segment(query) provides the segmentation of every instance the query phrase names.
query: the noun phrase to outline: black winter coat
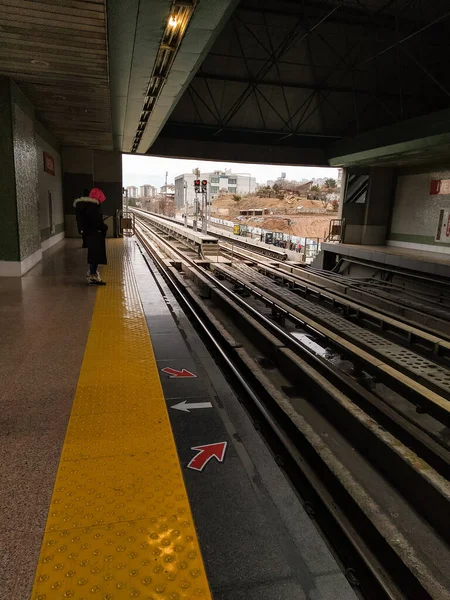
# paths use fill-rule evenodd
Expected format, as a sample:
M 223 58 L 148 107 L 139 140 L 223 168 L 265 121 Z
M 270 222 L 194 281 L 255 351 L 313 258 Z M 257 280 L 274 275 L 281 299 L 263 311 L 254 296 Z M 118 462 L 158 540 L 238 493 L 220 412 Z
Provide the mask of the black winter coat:
M 100 204 L 98 200 L 86 197 L 82 197 L 75 200 L 74 205 L 76 212 L 76 216 L 78 232 L 83 235 L 84 241 L 88 249 L 88 253 L 87 260 L 88 264 L 107 264 L 105 236 L 108 229 L 107 225 L 104 223 Z

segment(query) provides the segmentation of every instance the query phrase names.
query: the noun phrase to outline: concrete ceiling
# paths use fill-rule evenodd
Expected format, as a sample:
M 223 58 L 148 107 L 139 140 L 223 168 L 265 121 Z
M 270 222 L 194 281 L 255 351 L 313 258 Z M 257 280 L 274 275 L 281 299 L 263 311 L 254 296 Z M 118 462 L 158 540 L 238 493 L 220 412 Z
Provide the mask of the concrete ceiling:
M 112 111 L 115 149 L 130 152 L 142 109 L 144 97 L 155 60 L 163 31 L 169 17 L 172 3 L 170 0 L 153 0 L 149 2 L 141 2 L 137 0 L 109 0 L 108 5 L 109 44 L 111 83 Z
M 50 0 L 0 0 L 0 75 L 11 76 L 35 106 L 37 117 L 62 144 L 108 149 L 112 147 L 105 5 L 103 0 L 68 0 L 57 2 Z
M 0 7 L 0 74 L 12 77 L 35 105 L 38 117 L 61 143 L 158 155 L 268 163 L 324 165 L 405 164 L 449 159 L 450 75 L 448 56 L 450 33 L 450 4 L 445 0 L 276 0 L 105 0 L 91 0 L 2 0 Z M 189 6 L 190 19 L 159 90 L 148 105 L 151 78 L 167 32 L 168 18 L 181 7 Z
M 113 113 L 114 147 L 125 152 L 131 152 L 150 79 L 157 55 L 169 19 L 178 2 L 168 0 L 154 0 L 147 2 L 136 0 L 108 0 L 109 49 Z M 210 0 L 193 3 L 194 8 L 192 16 L 165 83 L 148 120 L 137 151 L 143 154 L 150 147 L 197 70 L 222 27 L 228 20 L 233 10 L 237 4 L 237 0 Z
M 399 166 L 437 162 L 450 161 L 450 108 L 438 112 L 429 114 L 364 133 L 358 135 L 350 139 L 343 139 L 331 145 L 328 149 L 330 166 L 365 166 L 369 165 L 384 166 L 392 165 Z

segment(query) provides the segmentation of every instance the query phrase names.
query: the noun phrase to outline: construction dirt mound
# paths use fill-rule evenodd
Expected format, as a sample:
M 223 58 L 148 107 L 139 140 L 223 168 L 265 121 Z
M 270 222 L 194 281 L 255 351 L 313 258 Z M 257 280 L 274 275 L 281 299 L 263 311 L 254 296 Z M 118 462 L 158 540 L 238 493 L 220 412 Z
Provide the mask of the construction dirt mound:
M 286 233 L 300 237 L 319 238 L 323 239 L 328 233 L 330 220 L 337 217 L 336 212 L 325 211 L 322 202 L 294 196 L 288 196 L 284 199 L 260 197 L 256 196 L 244 196 L 236 203 L 232 195 L 228 194 L 213 200 L 211 215 L 240 223 L 246 222 L 251 226 L 262 228 L 270 231 Z M 241 210 L 247 210 L 257 208 L 267 208 L 277 214 L 261 217 L 250 217 L 244 220 L 238 218 Z M 305 209 L 323 210 L 323 213 L 311 214 L 299 214 L 297 210 L 300 206 Z M 228 214 L 224 214 L 226 209 Z
M 228 216 L 233 219 L 239 216 L 241 210 L 246 210 L 260 208 L 265 208 L 290 212 L 294 213 L 299 207 L 306 209 L 311 208 L 316 210 L 321 209 L 325 210 L 321 201 L 309 200 L 303 197 L 293 196 L 287 196 L 283 199 L 262 197 L 252 195 L 250 196 L 242 196 L 239 201 L 235 201 L 232 194 L 227 194 L 213 200 L 212 205 L 212 214 L 219 213 L 220 210 L 228 210 Z
M 286 218 L 269 217 L 262 219 L 258 219 L 258 223 L 253 223 L 252 220 L 248 221 L 248 225 L 253 225 L 270 231 L 286 233 L 296 236 L 314 238 L 318 237 L 322 239 L 328 234 L 330 220 L 334 217 L 327 215 L 302 215 L 289 218 L 290 224 Z

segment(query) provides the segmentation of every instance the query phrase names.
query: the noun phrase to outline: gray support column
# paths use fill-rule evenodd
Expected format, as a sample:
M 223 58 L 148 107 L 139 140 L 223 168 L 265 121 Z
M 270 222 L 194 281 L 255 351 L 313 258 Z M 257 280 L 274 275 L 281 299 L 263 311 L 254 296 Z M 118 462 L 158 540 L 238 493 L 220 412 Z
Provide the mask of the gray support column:
M 367 169 L 347 168 L 342 183 L 340 214 L 341 218 L 345 219 L 344 243 L 353 244 L 361 244 L 366 206 L 367 196 Z
M 344 167 L 342 171 L 340 194 L 338 212 L 338 218 L 341 219 L 343 218 L 345 193 L 347 181 L 348 173 L 348 169 Z
M 107 198 L 102 208 L 104 215 L 108 215 L 108 236 L 114 235 L 114 217 L 117 210 L 122 207 L 122 156 L 120 152 L 99 150 L 80 147 L 63 147 L 62 151 L 63 161 L 63 191 L 65 228 L 67 237 L 78 237 L 76 225 L 75 210 L 73 206 L 73 201 L 82 195 L 84 188 L 90 189 L 96 187 L 101 188 Z
M 38 196 L 38 156 L 34 125 L 34 108 L 11 79 L 1 77 L 0 82 L 0 158 L 2 169 L 0 180 L 0 188 L 2 203 L 2 212 L 0 220 L 0 275 L 9 276 L 20 276 L 34 266 L 42 258 Z
M 12 261 L 17 262 L 20 258 L 19 236 L 16 203 L 16 194 L 13 143 L 13 125 L 10 86 L 8 78 L 0 77 L 0 161 L 1 167 L 0 188 L 1 206 L 0 229 L 0 262 Z M 8 265 L 3 265 L 4 270 Z
M 391 168 L 347 168 L 343 185 L 344 192 L 341 201 L 340 212 L 341 218 L 345 218 L 345 233 L 343 242 L 350 244 L 373 245 L 385 245 L 388 233 L 393 200 L 395 180 L 395 170 Z
M 395 170 L 392 168 L 371 168 L 369 175 L 369 186 L 366 203 L 366 207 L 361 238 L 361 244 L 366 245 L 385 245 L 389 228 L 390 217 L 392 208 L 395 179 Z

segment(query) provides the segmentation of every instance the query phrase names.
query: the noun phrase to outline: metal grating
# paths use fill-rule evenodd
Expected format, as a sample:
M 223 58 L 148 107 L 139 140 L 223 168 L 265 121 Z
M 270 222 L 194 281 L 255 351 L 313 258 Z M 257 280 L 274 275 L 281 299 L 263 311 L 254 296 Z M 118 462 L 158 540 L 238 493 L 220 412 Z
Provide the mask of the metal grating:
M 250 266 L 238 264 L 232 268 L 224 266 L 217 267 L 217 269 L 225 274 L 254 285 L 263 290 L 267 291 L 295 309 L 318 322 L 357 346 L 395 366 L 414 380 L 420 378 L 425 381 L 445 395 L 450 395 L 450 370 L 431 361 L 415 353 L 355 324 L 323 307 L 302 298 L 287 289 L 276 284 L 268 277 L 256 271 Z

